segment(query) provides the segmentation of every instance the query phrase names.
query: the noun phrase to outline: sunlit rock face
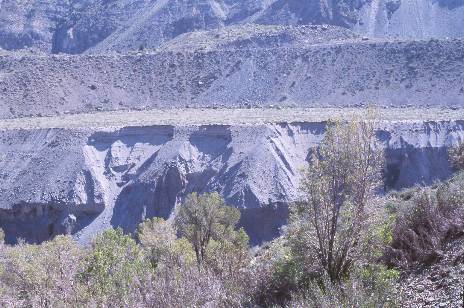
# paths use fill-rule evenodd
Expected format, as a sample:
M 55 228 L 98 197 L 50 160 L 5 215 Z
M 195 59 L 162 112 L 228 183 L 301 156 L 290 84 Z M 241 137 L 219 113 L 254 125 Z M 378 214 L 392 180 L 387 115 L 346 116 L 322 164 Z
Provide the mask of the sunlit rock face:
M 86 52 L 93 53 L 120 52 L 157 47 L 182 34 L 199 30 L 208 30 L 249 23 L 269 25 L 292 25 L 329 24 L 352 29 L 363 35 L 394 38 L 429 38 L 462 37 L 464 33 L 464 4 L 462 0 L 312 0 L 305 1 L 295 0 L 221 0 L 217 1 L 199 0 L 182 1 L 176 0 L 136 0 L 98 1 L 81 0 L 65 1 L 49 0 L 31 1 L 1 0 L 0 5 L 0 47 L 7 50 L 33 49 L 48 53 L 62 53 L 77 54 Z
M 59 234 L 71 234 L 81 242 L 87 242 L 96 234 L 110 227 L 121 227 L 127 232 L 133 232 L 139 222 L 150 217 L 171 218 L 177 206 L 188 193 L 219 191 L 229 205 L 239 208 L 242 213 L 241 223 L 249 233 L 254 245 L 279 235 L 279 229 L 287 220 L 287 205 L 300 199 L 299 186 L 302 168 L 306 166 L 310 150 L 320 143 L 325 129 L 325 123 L 277 124 L 233 126 L 222 125 L 133 127 L 114 130 L 69 130 L 62 129 L 5 131 L 1 133 L 0 154 L 1 181 L 0 186 L 0 227 L 5 230 L 7 242 L 13 243 L 21 237 L 31 242 L 40 242 Z M 436 180 L 447 178 L 451 173 L 447 159 L 446 148 L 464 138 L 464 122 L 394 122 L 382 124 L 377 133 L 379 139 L 386 148 L 387 168 L 385 174 L 386 189 L 406 187 L 419 183 L 428 184 Z

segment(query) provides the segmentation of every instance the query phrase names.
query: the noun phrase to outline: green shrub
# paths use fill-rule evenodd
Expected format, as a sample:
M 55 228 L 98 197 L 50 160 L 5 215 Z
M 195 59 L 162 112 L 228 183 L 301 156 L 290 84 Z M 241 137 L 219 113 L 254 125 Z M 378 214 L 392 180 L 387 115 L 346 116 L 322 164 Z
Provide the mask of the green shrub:
M 184 203 L 182 204 L 176 217 L 176 225 L 177 229 L 183 237 L 190 241 L 194 249 L 199 267 L 203 266 L 203 262 L 206 257 L 208 244 L 213 240 L 221 241 L 230 239 L 231 234 L 233 234 L 234 229 L 240 218 L 240 213 L 238 209 L 226 205 L 224 201 L 218 193 L 206 193 L 202 195 L 194 193 L 188 195 Z
M 452 147 L 448 150 L 449 158 L 451 166 L 456 170 L 464 170 L 464 143 L 460 143 L 459 145 Z
M 440 251 L 448 240 L 464 232 L 464 173 L 459 173 L 446 182 L 437 184 L 431 187 L 410 189 L 405 192 L 392 194 L 391 201 L 394 205 L 396 216 L 392 242 L 385 255 L 384 260 L 391 266 L 410 266 L 416 263 L 430 264 L 440 258 Z
M 146 276 L 147 269 L 151 268 L 145 260 L 142 250 L 130 236 L 124 235 L 121 229 L 110 229 L 97 237 L 92 244 L 92 248 L 85 260 L 85 267 L 81 275 L 82 282 L 87 286 L 90 296 L 89 301 L 94 302 L 98 305 L 103 305 L 106 303 L 112 303 L 117 306 L 124 306 L 129 305 L 135 301 L 138 295 L 138 288 Z
M 174 229 L 169 222 L 167 222 L 161 218 L 154 218 L 145 221 L 138 226 L 136 237 L 148 256 L 151 264 L 154 269 L 161 262 L 167 262 L 170 257 L 174 244 L 177 238 Z
M 257 255 L 252 276 L 260 279 L 255 291 L 255 301 L 264 306 L 313 307 L 394 307 L 400 298 L 394 295 L 394 285 L 399 277 L 399 272 L 395 269 L 389 269 L 380 262 L 386 247 L 392 240 L 392 229 L 394 225 L 395 216 L 388 211 L 380 211 L 384 203 L 379 203 L 373 211 L 366 229 L 360 237 L 361 242 L 357 261 L 351 268 L 350 273 L 338 282 L 332 282 L 324 272 L 317 271 L 309 256 L 304 256 L 306 241 L 302 239 L 305 233 L 286 233 L 287 238 L 276 240 Z M 299 250 L 294 250 L 296 244 Z M 286 232 L 295 231 L 291 229 Z
M 277 305 L 281 306 L 290 300 L 291 293 L 298 291 L 298 285 L 302 279 L 301 275 L 304 271 L 300 268 L 300 264 L 295 261 L 288 246 L 285 238 L 282 237 L 264 245 L 257 250 L 248 268 L 248 275 L 254 279 L 254 284 L 251 289 L 253 294 L 253 301 L 259 305 L 267 307 Z
M 341 307 L 348 307 L 352 308 L 365 307 L 399 307 L 401 298 L 399 294 L 394 294 L 394 284 L 398 276 L 397 271 L 374 267 L 373 269 L 365 269 L 360 272 L 356 272 L 348 279 L 343 280 L 341 283 L 332 283 L 328 278 L 317 282 L 313 282 L 309 288 L 302 292 L 293 294 L 291 301 L 285 306 L 290 307 L 318 307 L 322 308 Z
M 205 262 L 205 266 L 212 270 L 219 275 L 223 277 L 227 277 L 231 278 L 240 273 L 240 270 L 246 265 L 249 260 L 248 247 L 249 238 L 244 230 L 241 229 L 237 231 L 231 231 L 226 239 L 215 240 L 211 240 L 206 249 L 207 252 Z
M 0 282 L 2 291 L 0 303 L 4 306 L 49 307 L 65 306 L 69 305 L 82 303 L 80 298 L 82 290 L 79 287 L 76 275 L 81 265 L 82 254 L 75 242 L 71 238 L 63 236 L 59 236 L 52 240 L 38 245 L 31 245 L 22 243 L 14 247 L 5 247 L 1 264 L 0 277 Z

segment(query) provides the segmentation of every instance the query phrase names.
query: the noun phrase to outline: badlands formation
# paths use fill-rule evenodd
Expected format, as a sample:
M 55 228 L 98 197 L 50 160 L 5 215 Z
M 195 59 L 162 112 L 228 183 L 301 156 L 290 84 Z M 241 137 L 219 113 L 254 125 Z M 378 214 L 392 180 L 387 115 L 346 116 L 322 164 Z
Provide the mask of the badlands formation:
M 70 234 L 85 244 L 96 234 L 112 226 L 132 232 L 141 220 L 154 216 L 172 218 L 178 205 L 189 192 L 219 191 L 228 203 L 242 210 L 242 222 L 254 245 L 275 238 L 287 218 L 288 204 L 300 199 L 298 188 L 302 169 L 306 166 L 311 150 L 320 143 L 329 118 L 363 118 L 366 105 L 376 107 L 378 115 L 377 137 L 386 150 L 387 167 L 384 176 L 384 188 L 388 190 L 430 183 L 451 176 L 446 149 L 464 140 L 464 2 L 457 0 L 366 0 L 306 1 L 256 0 L 180 1 L 170 0 L 64 1 L 50 0 L 32 1 L 0 0 L 0 192 L 0 227 L 5 230 L 7 243 L 15 243 L 20 237 L 32 242 L 41 242 L 59 234 Z
M 7 235 L 7 241 L 14 242 L 18 236 L 37 243 L 61 233 L 72 234 L 83 242 L 87 242 L 97 233 L 114 225 L 133 232 L 137 224 L 147 217 L 171 217 L 177 204 L 190 192 L 219 191 L 230 205 L 238 207 L 242 212 L 242 223 L 254 244 L 274 238 L 287 219 L 287 205 L 299 198 L 298 188 L 301 170 L 307 163 L 310 152 L 322 139 L 326 121 L 334 117 L 345 119 L 362 116 L 363 110 L 326 108 L 294 109 L 177 109 L 165 111 L 140 111 L 68 115 L 56 117 L 10 119 L 0 122 L 1 177 L 0 212 L 1 223 Z M 428 184 L 451 175 L 446 148 L 464 139 L 464 113 L 460 110 L 424 109 L 383 109 L 379 112 L 378 137 L 387 150 L 386 189 L 402 188 L 419 183 Z

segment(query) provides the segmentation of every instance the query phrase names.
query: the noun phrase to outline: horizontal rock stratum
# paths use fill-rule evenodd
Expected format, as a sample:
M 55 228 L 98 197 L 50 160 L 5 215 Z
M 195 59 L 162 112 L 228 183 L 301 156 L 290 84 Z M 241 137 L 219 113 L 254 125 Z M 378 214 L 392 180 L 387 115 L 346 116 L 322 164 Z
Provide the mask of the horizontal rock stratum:
M 364 111 L 357 109 L 199 109 L 103 113 L 72 115 L 57 117 L 12 119 L 0 121 L 0 227 L 5 230 L 8 242 L 15 242 L 19 237 L 35 243 L 66 232 L 85 244 L 100 231 L 110 227 L 121 227 L 128 232 L 133 231 L 140 221 L 152 216 L 171 217 L 182 198 L 190 192 L 219 191 L 230 205 L 238 207 L 242 212 L 241 223 L 249 233 L 254 245 L 273 238 L 286 221 L 288 204 L 300 198 L 298 191 L 301 169 L 306 166 L 310 150 L 320 143 L 328 118 L 341 118 L 362 117 Z M 386 148 L 387 169 L 385 175 L 385 185 L 390 188 L 398 188 L 445 178 L 451 173 L 447 159 L 447 148 L 464 139 L 464 118 L 462 110 L 401 108 L 379 110 L 378 138 Z
M 148 54 L 131 55 L 77 56 L 39 56 L 19 54 L 8 54 L 0 57 L 0 118 L 87 112 L 97 110 L 198 107 L 223 107 L 232 108 L 251 106 L 333 107 L 364 105 L 391 106 L 461 106 L 464 99 L 464 86 L 462 82 L 464 67 L 464 40 L 402 41 L 345 41 L 295 47 L 173 52 L 162 51 Z

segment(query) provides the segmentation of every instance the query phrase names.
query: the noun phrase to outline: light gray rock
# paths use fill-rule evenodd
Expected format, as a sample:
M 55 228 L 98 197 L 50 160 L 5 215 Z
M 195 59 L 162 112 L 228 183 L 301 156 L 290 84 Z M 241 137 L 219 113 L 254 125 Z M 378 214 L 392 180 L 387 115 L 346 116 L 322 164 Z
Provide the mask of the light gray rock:
M 131 233 L 142 220 L 154 216 L 170 218 L 185 195 L 191 192 L 219 191 L 227 203 L 240 209 L 242 213 L 241 223 L 250 235 L 253 245 L 278 235 L 279 229 L 286 221 L 288 204 L 299 199 L 300 169 L 306 166 L 310 149 L 318 145 L 323 136 L 325 124 L 316 122 L 259 125 L 153 126 L 113 129 L 55 129 L 2 131 L 0 135 L 0 227 L 5 230 L 7 242 L 13 242 L 20 237 L 32 242 L 40 242 L 57 234 L 70 233 L 82 242 L 87 242 L 96 234 L 110 227 L 120 227 Z M 464 138 L 463 121 L 423 122 L 386 122 L 379 128 L 378 137 L 387 148 L 387 171 L 384 184 L 390 188 L 398 188 L 445 178 L 451 174 L 447 160 L 446 148 Z
M 245 23 L 282 25 L 330 24 L 354 30 L 362 35 L 379 37 L 426 38 L 462 37 L 464 33 L 464 7 L 462 1 L 456 0 L 322 0 L 218 0 L 214 1 L 204 0 L 118 0 L 114 1 L 98 0 L 72 0 L 68 1 L 48 0 L 1 0 L 0 5 L 0 47 L 12 50 L 32 48 L 47 52 L 77 54 L 86 52 L 95 53 L 106 53 L 110 51 L 125 52 L 142 48 L 155 48 L 182 34 L 199 30 L 209 30 Z

